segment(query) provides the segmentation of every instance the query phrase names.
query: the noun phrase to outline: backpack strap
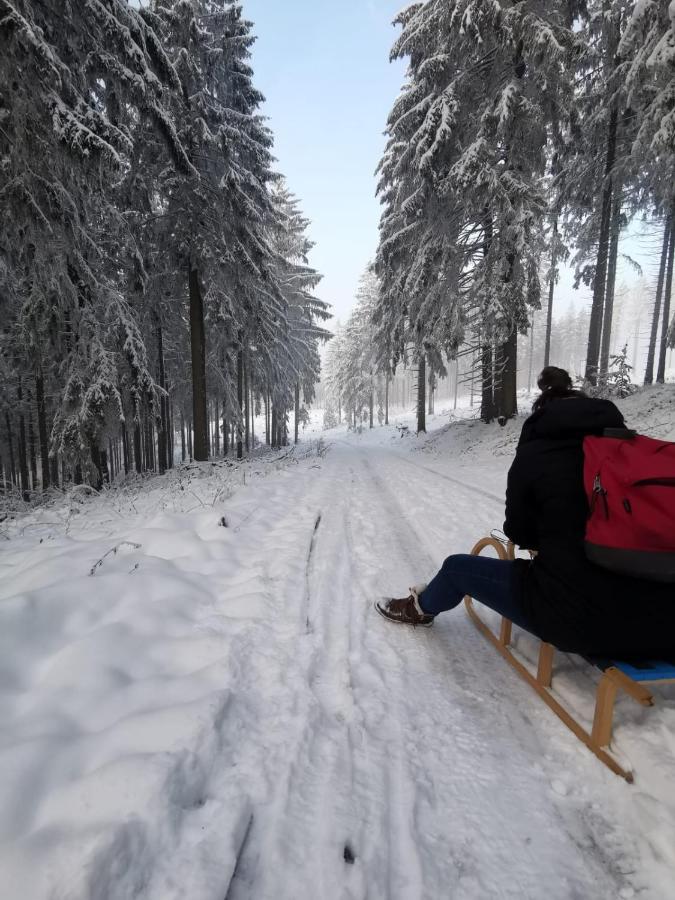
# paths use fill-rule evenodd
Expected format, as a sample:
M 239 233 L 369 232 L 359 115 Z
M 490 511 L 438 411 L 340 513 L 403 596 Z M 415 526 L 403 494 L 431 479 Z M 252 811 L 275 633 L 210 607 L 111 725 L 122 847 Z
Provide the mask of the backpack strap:
M 638 432 L 634 430 L 626 428 L 605 428 L 602 432 L 601 437 L 627 440 L 631 440 L 638 436 Z

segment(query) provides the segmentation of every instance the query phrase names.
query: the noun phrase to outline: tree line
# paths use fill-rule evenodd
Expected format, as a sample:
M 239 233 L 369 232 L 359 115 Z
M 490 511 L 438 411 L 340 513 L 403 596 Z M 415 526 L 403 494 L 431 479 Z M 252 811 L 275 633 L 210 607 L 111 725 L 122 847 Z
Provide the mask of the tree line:
M 486 422 L 516 414 L 518 336 L 528 333 L 534 312 L 544 307 L 547 319 L 544 362 L 550 362 L 552 309 L 560 268 L 566 261 L 593 294 L 586 338 L 585 381 L 594 389 L 608 378 L 620 236 L 638 216 L 656 223 L 662 234 L 659 274 L 653 305 L 645 382 L 664 381 L 667 346 L 675 343 L 671 305 L 675 243 L 675 3 L 658 0 L 428 0 L 411 4 L 395 20 L 402 27 L 391 57 L 409 60 L 408 76 L 388 118 L 386 150 L 379 167 L 379 191 L 383 208 L 375 269 L 380 283 L 374 317 L 377 371 L 391 373 L 401 361 L 418 366 L 419 418 L 423 429 L 426 384 L 446 372 L 447 360 L 469 351 L 476 359 L 482 392 L 481 415 Z
M 330 316 L 327 305 L 314 295 L 321 276 L 308 264 L 308 222 L 275 166 L 272 134 L 259 110 L 264 98 L 255 87 L 251 65 L 252 27 L 236 0 L 156 0 L 138 9 L 121 0 L 88 0 L 75 4 L 51 0 L 0 0 L 0 313 L 0 407 L 3 427 L 0 449 L 2 485 L 19 485 L 23 493 L 75 481 L 99 485 L 121 472 L 166 471 L 180 454 L 198 461 L 233 450 L 240 458 L 254 443 L 254 417 L 264 415 L 267 442 L 277 446 L 287 441 L 291 413 L 298 423 L 304 402 L 310 402 L 320 369 L 319 344 L 329 336 L 322 324 Z

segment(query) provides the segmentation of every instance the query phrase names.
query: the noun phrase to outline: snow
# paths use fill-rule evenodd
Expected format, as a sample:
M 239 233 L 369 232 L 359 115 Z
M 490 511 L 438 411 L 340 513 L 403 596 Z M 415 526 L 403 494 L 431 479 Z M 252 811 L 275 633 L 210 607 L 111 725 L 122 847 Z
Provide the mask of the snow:
M 325 446 L 306 441 L 297 452 L 265 455 L 242 464 L 188 466 L 160 478 L 128 483 L 91 498 L 81 492 L 1 525 L 0 569 L 0 897 L 27 900 L 225 900 L 355 900 L 359 898 L 593 898 L 669 897 L 675 859 L 675 685 L 657 689 L 657 707 L 648 711 L 626 699 L 617 703 L 617 748 L 636 768 L 636 785 L 629 786 L 605 769 L 538 701 L 458 610 L 422 632 L 395 628 L 373 614 L 372 600 L 427 579 L 449 552 L 467 551 L 476 539 L 502 523 L 504 485 L 520 422 L 500 429 L 439 410 L 426 437 L 401 436 L 394 425 L 353 435 L 339 428 L 325 434 Z M 623 401 L 626 416 L 644 432 L 675 440 L 675 390 L 667 385 Z M 583 718 L 591 715 L 594 675 L 579 659 L 560 655 L 556 670 L 557 687 Z M 534 642 L 520 634 L 519 651 L 533 659 Z

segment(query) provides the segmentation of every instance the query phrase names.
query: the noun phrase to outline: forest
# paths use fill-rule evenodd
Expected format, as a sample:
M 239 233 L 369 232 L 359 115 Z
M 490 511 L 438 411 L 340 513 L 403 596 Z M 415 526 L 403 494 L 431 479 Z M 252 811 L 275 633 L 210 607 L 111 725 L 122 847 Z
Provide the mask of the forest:
M 380 164 L 378 190 L 383 206 L 378 253 L 363 279 L 356 310 L 329 347 L 327 379 L 332 414 L 372 420 L 372 406 L 387 405 L 390 381 L 401 363 L 416 372 L 418 430 L 424 430 L 425 408 L 432 409 L 436 380 L 461 376 L 473 396 L 480 395 L 480 414 L 485 423 L 516 414 L 518 386 L 532 385 L 532 367 L 555 363 L 577 371 L 588 388 L 597 393 L 626 382 L 630 357 L 633 379 L 646 384 L 665 381 L 667 350 L 675 344 L 672 308 L 675 196 L 675 3 L 656 0 L 528 0 L 516 3 L 432 0 L 408 6 L 396 19 L 402 29 L 391 56 L 409 60 L 408 76 L 387 120 L 387 148 Z M 648 222 L 658 233 L 659 251 L 657 284 L 644 287 L 638 307 L 616 292 L 621 239 L 636 222 Z M 566 347 L 552 331 L 555 293 L 562 265 L 572 268 L 576 283 L 592 289 L 590 316 L 583 310 L 566 323 Z M 648 348 L 639 372 L 633 329 L 626 333 L 624 312 L 648 330 Z M 620 333 L 626 344 L 615 346 Z
M 255 38 L 238 2 L 167 0 L 135 9 L 124 0 L 93 0 L 65 5 L 58 0 L 0 0 L 0 194 L 3 212 L 0 228 L 0 412 L 3 418 L 0 481 L 19 487 L 23 495 L 72 482 L 99 487 L 120 473 L 164 472 L 178 458 L 202 461 L 231 449 L 240 457 L 252 446 L 254 414 L 264 410 L 267 441 L 277 446 L 287 440 L 289 410 L 295 409 L 296 423 L 319 375 L 319 343 L 327 337 L 328 306 L 314 295 L 321 276 L 306 262 L 311 245 L 300 206 L 274 165 L 272 134 L 259 109 L 264 99 L 254 84 L 249 52 Z
M 516 415 L 518 386 L 532 382 L 534 364 L 574 364 L 591 390 L 606 391 L 617 363 L 646 384 L 665 381 L 667 349 L 675 343 L 671 304 L 675 247 L 675 3 L 664 0 L 430 0 L 414 3 L 399 14 L 392 58 L 408 61 L 408 75 L 386 121 L 386 147 L 376 177 L 382 212 L 378 250 L 362 279 L 354 310 L 321 357 L 331 307 L 314 293 L 321 279 L 307 259 L 312 247 L 300 203 L 275 167 L 272 131 L 263 116 L 251 62 L 253 27 L 233 0 L 154 0 L 137 8 L 122 0 L 93 0 L 63 5 L 53 0 L 0 0 L 0 198 L 1 409 L 0 480 L 25 496 L 71 482 L 99 486 L 123 473 L 163 472 L 179 459 L 203 460 L 230 452 L 241 457 L 256 445 L 255 418 L 262 415 L 265 443 L 280 447 L 305 418 L 320 377 L 330 421 L 374 420 L 375 407 L 388 409 L 390 381 L 414 370 L 419 432 L 438 381 L 450 377 L 469 385 L 485 423 Z M 659 234 L 658 276 L 644 289 L 637 314 L 650 334 L 641 372 L 633 351 L 615 347 L 622 303 L 616 292 L 621 240 L 635 222 L 648 222 Z M 558 348 L 552 326 L 555 295 L 562 265 L 593 293 L 590 314 L 578 313 L 571 348 Z

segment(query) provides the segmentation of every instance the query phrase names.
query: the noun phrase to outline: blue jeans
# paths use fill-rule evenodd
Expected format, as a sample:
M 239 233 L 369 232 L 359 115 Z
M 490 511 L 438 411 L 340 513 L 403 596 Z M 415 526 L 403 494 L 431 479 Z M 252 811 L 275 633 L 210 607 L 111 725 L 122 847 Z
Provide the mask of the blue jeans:
M 516 625 L 534 633 L 534 629 L 522 605 L 517 586 L 514 562 L 487 557 L 464 555 L 454 555 L 447 558 L 439 572 L 419 597 L 420 606 L 425 613 L 433 615 L 456 608 L 467 594 L 471 597 L 509 619 Z

